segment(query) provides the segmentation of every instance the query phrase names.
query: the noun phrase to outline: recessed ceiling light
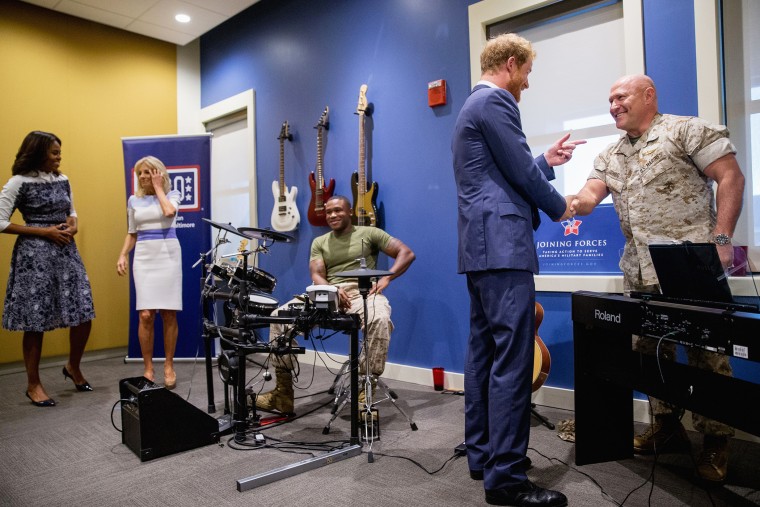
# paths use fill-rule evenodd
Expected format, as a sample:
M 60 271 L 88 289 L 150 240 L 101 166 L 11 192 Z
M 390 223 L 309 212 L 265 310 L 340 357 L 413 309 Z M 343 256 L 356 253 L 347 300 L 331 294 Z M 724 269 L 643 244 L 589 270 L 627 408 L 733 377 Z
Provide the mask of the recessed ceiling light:
M 176 21 L 182 23 L 187 23 L 191 21 L 191 19 L 189 15 L 183 14 L 178 14 L 174 17 Z

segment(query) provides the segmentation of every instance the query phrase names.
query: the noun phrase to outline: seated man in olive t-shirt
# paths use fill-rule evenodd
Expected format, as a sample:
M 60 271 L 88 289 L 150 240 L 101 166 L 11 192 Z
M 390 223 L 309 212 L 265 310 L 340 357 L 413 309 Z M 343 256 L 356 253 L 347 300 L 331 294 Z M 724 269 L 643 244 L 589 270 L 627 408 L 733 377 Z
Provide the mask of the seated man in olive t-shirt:
M 390 318 L 391 308 L 387 299 L 382 293 L 391 281 L 406 271 L 415 258 L 414 253 L 402 241 L 375 227 L 355 226 L 351 224 L 352 210 L 349 200 L 342 196 L 335 196 L 326 201 L 325 210 L 328 225 L 332 231 L 316 238 L 312 241 L 309 266 L 312 282 L 317 285 L 335 285 L 338 289 L 340 311 L 353 314 L 359 314 L 364 325 L 363 299 L 359 291 L 357 280 L 338 277 L 334 274 L 360 268 L 359 258 L 365 258 L 367 269 L 376 269 L 379 251 L 395 260 L 388 270 L 394 274 L 378 279 L 369 291 L 367 299 L 369 324 L 366 328 L 366 346 L 362 354 L 368 351 L 370 374 L 379 377 L 384 370 L 393 325 Z M 293 413 L 294 399 L 292 372 L 294 360 L 293 355 L 273 356 L 277 379 L 275 389 L 256 398 L 256 408 L 277 411 L 288 414 Z M 272 325 L 270 329 L 270 340 L 283 335 L 285 328 L 281 325 Z M 360 374 L 366 374 L 366 359 L 360 357 Z M 299 301 L 293 300 L 280 307 L 273 314 L 292 303 Z

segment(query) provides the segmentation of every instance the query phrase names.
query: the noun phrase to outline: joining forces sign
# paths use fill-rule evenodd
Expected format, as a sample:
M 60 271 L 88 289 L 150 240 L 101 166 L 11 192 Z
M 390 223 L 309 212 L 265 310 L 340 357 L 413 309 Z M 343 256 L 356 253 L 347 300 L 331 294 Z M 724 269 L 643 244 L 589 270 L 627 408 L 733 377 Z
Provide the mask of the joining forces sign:
M 542 222 L 534 236 L 541 274 L 559 274 L 616 275 L 620 274 L 619 263 L 625 243 L 614 208 L 610 203 L 596 207 L 592 214 L 579 219 L 574 217 L 558 223 L 552 221 L 542 213 Z

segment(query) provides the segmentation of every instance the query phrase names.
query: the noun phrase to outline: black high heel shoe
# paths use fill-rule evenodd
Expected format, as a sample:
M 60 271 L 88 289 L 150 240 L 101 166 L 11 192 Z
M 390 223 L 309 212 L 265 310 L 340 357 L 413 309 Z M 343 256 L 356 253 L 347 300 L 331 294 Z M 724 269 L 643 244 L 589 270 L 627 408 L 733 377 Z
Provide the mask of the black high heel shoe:
M 93 391 L 92 386 L 86 381 L 82 384 L 74 384 L 77 390 L 77 391 L 84 392 Z M 64 364 L 62 371 L 64 378 L 70 378 L 74 383 L 74 378 L 68 371 Z
M 26 397 L 30 399 L 31 403 L 35 406 L 40 407 L 51 407 L 56 405 L 56 402 L 52 399 L 48 399 L 40 401 L 34 401 L 31 397 L 28 392 L 25 392 Z

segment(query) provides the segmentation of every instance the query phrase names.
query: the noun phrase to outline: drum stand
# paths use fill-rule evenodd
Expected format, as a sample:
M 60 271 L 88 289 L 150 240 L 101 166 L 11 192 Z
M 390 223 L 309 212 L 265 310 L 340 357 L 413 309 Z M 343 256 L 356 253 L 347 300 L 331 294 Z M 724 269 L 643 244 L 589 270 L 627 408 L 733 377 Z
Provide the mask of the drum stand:
M 207 298 L 201 297 L 201 334 L 204 345 L 205 369 L 208 398 L 207 411 L 210 414 L 216 412 L 213 388 L 212 358 L 211 341 L 212 339 L 203 323 L 204 320 L 210 320 L 210 313 Z M 218 235 L 214 246 L 206 252 L 200 254 L 200 258 L 190 268 L 194 268 L 200 264 L 202 266 L 201 289 L 201 294 L 203 294 L 210 273 L 207 269 L 206 258 L 217 250 L 221 244 L 229 243 L 225 234 L 223 238 Z
M 332 416 L 330 420 L 323 429 L 323 434 L 328 434 L 332 423 L 338 416 L 347 403 L 351 400 L 349 388 L 346 384 L 346 374 L 349 367 L 349 363 L 345 362 L 336 376 L 335 380 L 328 392 L 335 395 L 335 400 L 331 409 Z M 382 391 L 384 396 L 380 399 L 371 401 L 371 408 L 386 400 L 390 400 L 395 408 L 405 417 L 410 426 L 413 431 L 417 431 L 418 427 L 412 419 L 397 403 L 398 395 L 391 389 L 385 383 L 381 378 L 371 374 L 370 379 L 370 385 L 374 382 Z M 361 378 L 360 382 L 366 382 L 366 375 Z M 371 386 L 369 391 L 371 394 Z
M 378 402 L 373 402 L 372 395 L 372 380 L 376 379 L 377 383 L 396 407 L 409 421 L 412 430 L 417 430 L 416 424 L 409 417 L 396 403 L 397 395 L 393 392 L 378 378 L 369 374 L 370 369 L 369 346 L 367 332 L 369 324 L 368 319 L 368 309 L 367 298 L 372 285 L 371 279 L 394 274 L 391 272 L 366 269 L 366 260 L 362 257 L 360 261 L 360 269 L 338 273 L 335 276 L 358 278 L 358 288 L 363 300 L 363 315 L 364 319 L 363 344 L 365 356 L 365 373 L 363 385 L 365 396 L 365 401 L 361 410 L 361 416 L 365 439 L 369 443 L 368 462 L 374 462 L 372 447 L 373 443 L 376 439 L 373 409 Z M 358 392 L 355 392 L 355 383 L 351 381 L 351 395 L 343 394 L 345 390 L 341 388 L 335 402 L 341 407 L 334 407 L 333 418 L 323 430 L 323 434 L 328 433 L 330 425 L 337 416 L 339 411 L 350 399 L 352 412 L 351 417 L 353 422 L 355 415 L 354 411 L 358 410 Z M 352 381 L 356 372 L 351 367 Z M 343 396 L 342 401 L 337 402 L 341 395 Z
M 362 448 L 359 437 L 358 422 L 358 405 L 357 401 L 358 395 L 358 330 L 361 324 L 357 315 L 351 315 L 350 332 L 350 355 L 348 373 L 351 379 L 350 385 L 351 397 L 351 421 L 349 445 L 322 455 L 309 458 L 300 462 L 283 466 L 260 474 L 237 480 L 237 490 L 242 492 L 311 470 L 362 454 Z M 348 331 L 349 329 L 341 326 L 340 329 Z
M 253 325 L 246 325 L 237 329 L 227 328 L 211 324 L 209 319 L 205 319 L 203 330 L 203 337 L 206 349 L 206 372 L 208 404 L 209 413 L 215 412 L 213 389 L 211 358 L 211 340 L 215 338 L 211 331 L 222 332 L 237 338 L 232 344 L 232 349 L 237 360 L 237 370 L 234 384 L 230 382 L 234 391 L 232 403 L 233 408 L 230 421 L 226 416 L 220 422 L 220 429 L 223 424 L 234 432 L 234 440 L 239 443 L 246 441 L 246 432 L 249 426 L 249 420 L 253 427 L 258 425 L 259 419 L 254 402 L 249 416 L 246 388 L 246 358 L 250 354 L 264 351 L 265 347 L 259 342 L 255 327 L 263 327 L 263 324 Z M 248 282 L 244 276 L 239 282 L 239 299 L 238 304 L 245 313 L 247 302 L 245 297 L 248 293 Z M 227 383 L 225 389 L 225 416 L 230 415 L 230 402 Z M 247 272 L 247 258 L 250 251 L 233 254 L 243 256 L 243 273 Z M 204 305 L 207 299 L 215 300 L 212 291 L 211 296 L 204 295 Z M 234 292 L 229 297 L 234 299 Z

